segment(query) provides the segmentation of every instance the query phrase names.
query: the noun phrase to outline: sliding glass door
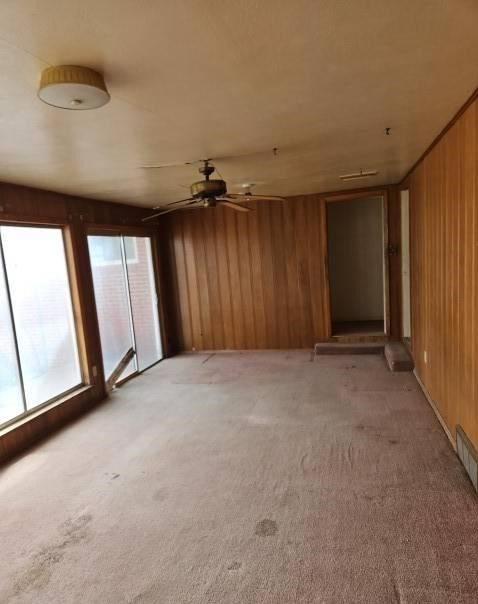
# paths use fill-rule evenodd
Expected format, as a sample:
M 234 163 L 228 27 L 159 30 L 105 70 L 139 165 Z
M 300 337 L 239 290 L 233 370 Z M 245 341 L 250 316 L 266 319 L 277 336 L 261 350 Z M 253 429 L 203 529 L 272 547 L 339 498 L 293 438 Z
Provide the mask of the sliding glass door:
M 58 397 L 80 385 L 82 381 L 63 237 L 62 228 L 11 226 L 0 226 L 0 425 L 24 413 Z
M 125 237 L 125 250 L 132 316 L 137 355 L 138 369 L 143 370 L 162 358 L 162 353 L 158 309 L 158 299 L 155 285 L 154 270 L 150 237 Z
M 114 236 L 88 236 L 88 242 L 93 278 L 97 312 L 100 332 L 105 378 L 109 377 L 129 348 L 134 347 L 128 290 L 123 258 L 123 238 Z M 122 377 L 126 377 L 137 370 L 135 362 L 133 360 L 125 370 Z
M 88 239 L 102 349 L 105 376 L 107 380 L 130 348 L 134 349 L 136 353 L 133 359 L 120 376 L 120 380 L 145 369 L 161 359 L 162 354 L 156 290 L 150 238 L 107 234 L 109 235 L 90 235 Z

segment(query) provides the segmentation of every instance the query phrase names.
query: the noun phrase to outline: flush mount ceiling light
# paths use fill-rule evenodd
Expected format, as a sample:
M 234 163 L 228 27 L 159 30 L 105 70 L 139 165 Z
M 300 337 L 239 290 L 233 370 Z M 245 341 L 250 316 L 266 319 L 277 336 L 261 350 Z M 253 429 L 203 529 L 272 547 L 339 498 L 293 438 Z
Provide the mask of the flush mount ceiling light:
M 360 172 L 352 173 L 339 176 L 339 178 L 345 181 L 355 180 L 369 177 L 374 176 L 378 174 L 378 170 L 365 170 L 367 171 L 360 170 Z
M 63 66 L 55 66 L 47 68 L 42 71 L 38 95 L 43 102 L 55 107 L 72 110 L 85 110 L 98 108 L 106 104 L 111 99 L 101 74 L 89 68 L 78 66 L 65 65 Z

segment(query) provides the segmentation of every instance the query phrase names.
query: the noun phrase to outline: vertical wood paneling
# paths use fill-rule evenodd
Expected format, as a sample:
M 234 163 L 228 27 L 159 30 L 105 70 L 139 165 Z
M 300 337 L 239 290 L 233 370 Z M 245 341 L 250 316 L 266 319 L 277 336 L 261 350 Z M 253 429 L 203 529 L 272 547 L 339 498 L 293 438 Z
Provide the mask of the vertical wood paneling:
M 274 277 L 273 256 L 274 252 L 271 231 L 271 212 L 273 209 L 269 203 L 257 204 L 255 211 L 258 215 L 259 223 L 259 241 L 261 252 L 262 264 L 262 272 L 261 277 L 263 285 L 265 314 L 265 324 L 267 343 L 267 348 L 279 348 L 279 341 L 277 325 L 276 296 Z
M 274 285 L 275 315 L 276 329 L 278 348 L 289 348 L 289 319 L 287 295 L 288 286 L 287 282 L 286 261 L 284 243 L 283 214 L 283 206 L 285 202 L 276 202 L 275 208 L 271 206 L 275 202 L 268 202 L 270 206 L 271 233 L 272 238 L 271 240 L 273 253 L 272 254 Z
M 303 345 L 301 336 L 301 319 L 299 293 L 299 283 L 296 242 L 295 233 L 295 211 L 294 204 L 288 203 L 284 203 L 284 244 L 286 268 L 287 292 L 288 316 L 289 329 L 291 340 L 291 347 L 300 349 Z
M 394 335 L 402 333 L 401 291 L 401 254 L 390 254 L 388 257 L 389 281 L 389 313 L 390 333 Z M 388 227 L 388 244 L 393 248 L 400 249 L 401 241 L 401 218 L 400 199 L 398 190 L 391 191 L 388 197 L 387 211 Z
M 309 225 L 307 219 L 307 200 L 301 197 L 295 207 L 295 234 L 297 258 L 299 305 L 301 321 L 300 330 L 300 338 L 302 347 L 310 346 L 310 340 L 313 339 L 312 306 L 320 296 L 320 290 L 311 293 L 310 288 L 310 275 L 308 241 L 308 229 L 317 227 L 317 237 L 321 237 L 317 225 Z
M 249 203 L 252 210 L 248 215 L 221 208 L 180 212 L 166 216 L 164 232 L 172 239 L 171 271 L 175 276 L 176 286 L 172 288 L 176 313 L 183 349 L 218 349 L 309 348 L 319 339 L 329 337 L 329 327 L 324 238 L 325 204 L 320 196 L 308 195 L 275 202 Z M 400 315 L 399 298 L 392 311 Z M 392 277 L 400 280 L 399 264 Z M 400 233 L 400 222 L 393 227 Z
M 192 335 L 191 318 L 189 306 L 189 295 L 186 274 L 186 266 L 183 237 L 182 224 L 181 222 L 175 232 L 171 241 L 175 263 L 179 270 L 172 271 L 175 277 L 176 293 L 177 304 L 175 305 L 176 313 L 176 317 L 180 319 L 178 326 L 179 345 L 189 350 L 192 346 Z
M 410 193 L 412 335 L 412 348 L 418 373 L 449 429 L 453 434 L 456 424 L 461 424 L 476 446 L 478 446 L 478 407 L 477 384 L 478 362 L 477 344 L 478 338 L 477 316 L 478 306 L 477 281 L 478 257 L 478 207 L 477 190 L 478 166 L 478 101 L 474 100 L 416 167 L 401 187 L 409 187 Z
M 322 257 L 321 252 L 320 241 L 315 232 L 309 228 L 307 233 L 308 237 L 308 251 L 309 271 L 311 291 L 311 301 L 312 331 L 316 341 L 320 335 L 326 333 L 324 318 L 324 314 L 326 310 L 323 305 L 322 285 L 326 277 L 324 273 L 325 262 Z M 307 199 L 307 222 L 311 225 L 317 225 L 319 232 L 321 206 L 313 200 Z
M 251 274 L 251 279 L 253 295 L 253 306 L 255 329 L 257 348 L 264 349 L 268 347 L 268 342 L 266 324 L 266 309 L 264 299 L 262 257 L 257 207 L 257 202 L 249 206 L 255 210 L 248 215 L 249 226 L 248 235 L 248 244 L 250 248 Z
M 199 286 L 201 282 L 201 291 L 204 287 L 204 283 L 201 281 L 203 274 L 199 278 L 197 272 L 198 266 L 196 255 L 201 254 L 201 250 L 196 250 L 193 229 L 195 222 L 188 220 L 184 213 L 181 216 L 183 236 L 185 271 L 191 325 L 193 349 L 204 349 L 203 332 L 203 327 L 201 314 L 200 293 Z M 199 213 L 196 219 L 200 219 Z
M 242 349 L 247 348 L 246 343 L 243 299 L 240 276 L 240 272 L 239 251 L 237 229 L 237 217 L 235 212 L 226 210 L 219 208 L 219 212 L 224 214 L 229 277 L 229 281 L 231 289 L 232 313 L 236 345 L 236 347 Z M 218 210 L 209 210 L 213 212 Z
M 198 250 L 194 257 L 196 267 L 196 279 L 204 279 L 204 284 L 197 287 L 199 299 L 199 306 L 202 340 L 202 347 L 205 349 L 210 349 L 214 347 L 214 340 L 211 302 L 210 298 L 214 297 L 214 293 L 211 289 L 210 278 L 210 274 L 206 266 L 206 240 L 204 228 L 204 220 L 206 212 L 201 213 L 198 217 L 199 219 L 192 223 L 192 238 L 194 250 Z
M 225 347 L 224 332 L 224 325 L 219 280 L 219 273 L 216 249 L 215 221 L 204 215 L 203 220 L 204 248 L 207 277 L 207 286 L 209 291 L 210 321 L 211 326 L 213 343 L 212 347 L 220 349 Z
M 252 282 L 251 259 L 249 245 L 249 215 L 245 214 L 237 214 L 236 218 L 238 242 L 239 260 L 239 275 L 241 290 L 245 337 L 245 346 L 248 348 L 257 348 L 255 328 L 254 305 L 252 287 Z
M 213 215 L 211 219 L 215 226 L 216 246 L 216 255 L 218 266 L 218 281 L 220 290 L 219 292 L 221 303 L 224 337 L 224 348 L 228 349 L 232 349 L 236 348 L 236 342 L 233 319 L 232 296 L 229 266 L 227 246 L 227 241 L 225 225 L 225 213 L 222 211 L 213 211 Z M 174 232 L 174 223 L 171 231 Z M 181 268 L 174 267 L 177 271 Z M 173 214 L 171 221 L 175 218 Z
M 164 229 L 171 241 L 170 272 L 175 276 L 171 304 L 176 310 L 178 338 L 183 350 L 220 349 L 311 348 L 319 339 L 329 337 L 329 318 L 326 260 L 325 198 L 332 198 L 332 194 L 300 196 L 273 202 L 249 202 L 252 211 L 247 214 L 221 208 L 185 211 L 167 215 L 163 220 Z M 398 337 L 400 328 L 400 258 L 390 258 L 390 276 L 392 336 Z M 390 201 L 389 227 L 391 243 L 399 244 L 400 228 L 400 204 L 396 196 Z M 370 194 L 372 189 L 350 192 L 348 196 Z M 388 190 L 380 189 L 382 195 Z

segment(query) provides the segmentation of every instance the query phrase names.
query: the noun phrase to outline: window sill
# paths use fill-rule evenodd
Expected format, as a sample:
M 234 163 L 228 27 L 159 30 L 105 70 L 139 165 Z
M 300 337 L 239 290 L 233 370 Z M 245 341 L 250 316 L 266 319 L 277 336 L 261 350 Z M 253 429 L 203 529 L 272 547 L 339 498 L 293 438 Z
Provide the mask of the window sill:
M 81 385 L 63 396 L 30 411 L 0 429 L 0 438 L 12 432 L 36 418 L 69 401 L 93 389 L 93 385 Z

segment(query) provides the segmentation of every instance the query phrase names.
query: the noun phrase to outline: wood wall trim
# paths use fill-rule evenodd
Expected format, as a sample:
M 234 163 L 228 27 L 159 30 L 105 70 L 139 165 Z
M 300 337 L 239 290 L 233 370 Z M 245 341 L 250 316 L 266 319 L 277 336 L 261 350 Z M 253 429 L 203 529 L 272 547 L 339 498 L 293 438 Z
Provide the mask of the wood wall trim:
M 123 224 L 121 225 L 114 225 L 96 224 L 86 223 L 85 226 L 88 235 L 106 235 L 110 234 L 113 236 L 121 234 L 127 236 L 138 236 L 153 237 L 157 232 L 157 228 L 146 225 L 139 226 Z
M 318 194 L 319 197 L 324 199 L 328 204 L 337 201 L 345 201 L 349 200 L 352 201 L 360 199 L 365 199 L 371 197 L 382 197 L 386 198 L 390 187 L 379 188 L 381 187 L 370 187 L 367 188 L 349 191 L 340 191 L 329 193 L 322 193 Z
M 38 216 L 32 216 L 27 214 L 19 216 L 18 214 L 6 213 L 0 212 L 0 223 L 7 224 L 16 224 L 34 226 L 51 226 L 55 227 L 60 226 L 65 226 L 69 223 L 64 219 L 59 221 L 58 217 Z
M 476 88 L 470 96 L 454 115 L 452 118 L 444 127 L 420 156 L 417 160 L 409 169 L 397 185 L 399 188 L 407 188 L 405 185 L 409 177 L 418 166 L 440 141 L 467 110 L 478 98 L 478 88 Z
M 400 198 L 398 190 L 392 186 L 388 193 L 388 209 L 387 213 L 388 229 L 388 246 L 392 249 L 398 251 L 395 253 L 388 253 L 389 287 L 389 301 L 390 333 L 393 338 L 401 338 L 402 334 L 402 302 L 401 279 L 401 221 Z
M 320 243 L 324 269 L 324 275 L 322 287 L 323 292 L 322 297 L 323 301 L 324 325 L 324 337 L 327 339 L 332 337 L 333 328 L 332 330 L 331 304 L 329 274 L 328 249 L 327 214 L 327 199 L 323 198 L 320 202 L 320 225 L 321 241 Z
M 33 414 L 26 417 L 17 423 L 2 430 L 0 436 L 0 467 L 5 463 L 34 445 L 48 437 L 59 429 L 93 408 L 105 399 L 102 388 L 91 387 L 81 389 L 78 393 L 44 408 Z
M 86 292 L 82 284 L 84 277 L 81 273 L 80 263 L 79 259 L 81 255 L 81 242 L 78 237 L 77 231 L 69 225 L 63 229 L 68 275 L 72 300 L 72 307 L 77 340 L 80 363 L 82 382 L 90 385 L 95 382 L 91 369 L 96 363 L 96 358 L 91 356 L 92 348 L 89 343 L 89 334 L 92 331 L 88 324 L 88 317 L 86 311 L 87 305 L 85 296 Z
M 383 268 L 384 282 L 383 286 L 384 296 L 384 317 L 385 333 L 388 337 L 391 332 L 391 313 L 390 288 L 391 266 L 389 249 L 390 251 L 389 230 L 389 196 L 387 191 L 382 197 L 383 219 Z

